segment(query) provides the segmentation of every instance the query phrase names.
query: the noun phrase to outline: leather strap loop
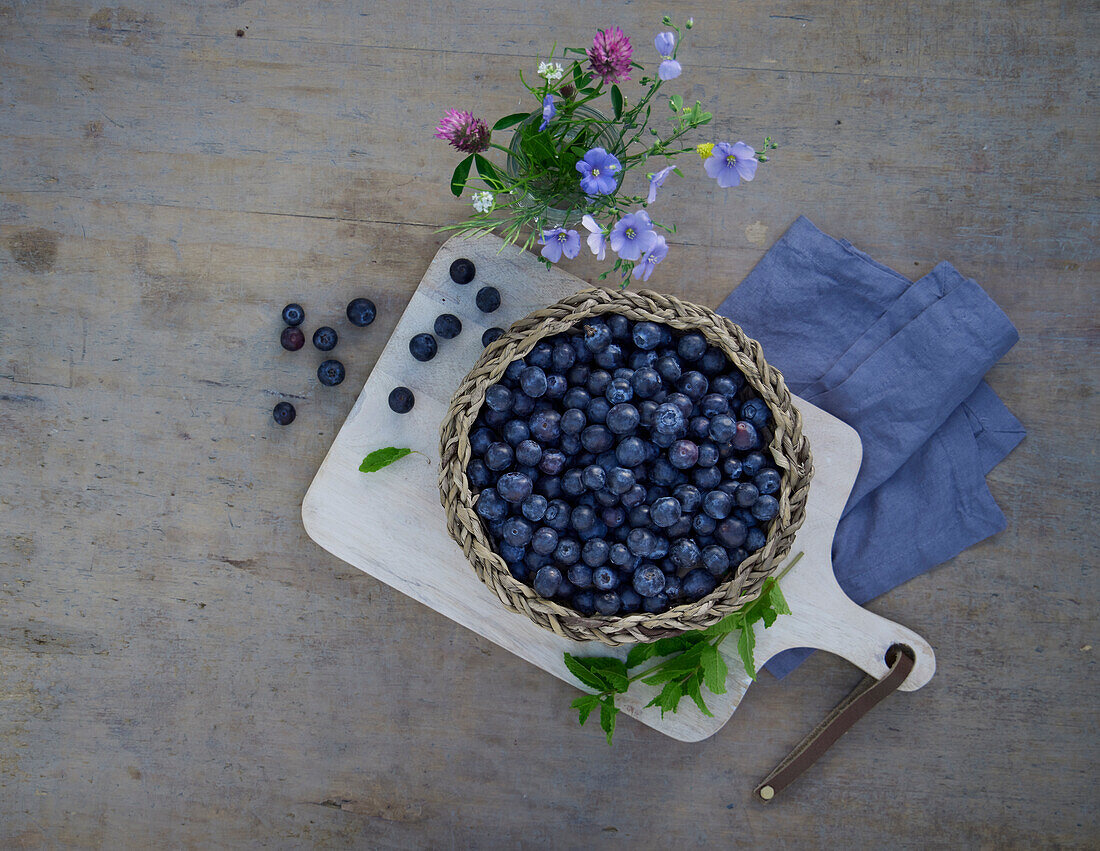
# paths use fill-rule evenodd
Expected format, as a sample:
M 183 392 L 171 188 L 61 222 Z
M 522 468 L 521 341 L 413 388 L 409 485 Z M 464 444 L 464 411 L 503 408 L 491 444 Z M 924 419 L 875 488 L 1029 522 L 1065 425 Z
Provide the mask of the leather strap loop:
M 766 803 L 792 783 L 821 756 L 868 711 L 894 691 L 905 681 L 915 664 L 915 655 L 911 648 L 903 645 L 893 645 L 884 656 L 890 671 L 880 680 L 868 676 L 807 736 L 791 752 L 755 789 L 753 794 Z

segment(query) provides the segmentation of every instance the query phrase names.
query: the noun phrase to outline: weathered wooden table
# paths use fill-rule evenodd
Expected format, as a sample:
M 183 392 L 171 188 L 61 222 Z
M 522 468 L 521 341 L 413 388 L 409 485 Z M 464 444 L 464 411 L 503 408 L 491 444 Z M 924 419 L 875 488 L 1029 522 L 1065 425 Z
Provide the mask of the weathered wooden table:
M 1010 528 L 871 606 L 931 638 L 939 671 L 930 685 L 878 708 L 786 796 L 765 808 L 749 789 L 860 677 L 851 666 L 820 654 L 781 684 L 764 677 L 721 733 L 702 745 L 684 745 L 625 721 L 611 750 L 566 709 L 573 690 L 317 549 L 302 532 L 299 500 L 429 260 L 446 237 L 435 230 L 466 212 L 445 190 L 455 157 L 431 132 L 448 106 L 495 116 L 520 107 L 514 74 L 552 44 L 585 44 L 595 26 L 622 25 L 648 61 L 664 8 L 650 1 L 549 14 L 538 4 L 156 1 L 125 6 L 0 0 L 0 847 L 294 845 L 386 847 L 823 845 L 1098 845 L 1095 650 L 1096 480 L 1096 129 L 1097 11 L 1088 4 L 953 3 L 919 7 L 873 2 L 696 4 L 681 88 L 716 113 L 715 138 L 778 139 L 781 149 L 752 185 L 724 193 L 699 175 L 667 186 L 661 202 L 680 234 L 651 285 L 714 306 L 800 212 L 915 278 L 945 258 L 982 283 L 1020 328 L 1022 339 L 989 380 L 1029 429 L 1027 441 L 989 477 Z M 334 390 L 316 384 L 317 352 L 279 349 L 279 308 L 299 299 L 312 326 L 363 293 L 379 304 L 379 320 L 340 342 L 349 380 Z M 284 396 L 299 408 L 291 428 L 274 426 L 269 409 Z M 591 280 L 599 267 L 580 261 L 568 267 Z

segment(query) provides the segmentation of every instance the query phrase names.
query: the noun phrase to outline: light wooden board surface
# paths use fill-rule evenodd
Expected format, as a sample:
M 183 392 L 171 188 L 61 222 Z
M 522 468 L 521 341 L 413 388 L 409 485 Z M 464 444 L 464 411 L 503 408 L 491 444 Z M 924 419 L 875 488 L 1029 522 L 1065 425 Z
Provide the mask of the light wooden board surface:
M 302 512 L 305 529 L 318 544 L 351 564 L 568 683 L 578 685 L 564 665 L 563 655 L 613 655 L 625 660 L 629 648 L 613 648 L 562 638 L 503 608 L 474 572 L 449 534 L 437 490 L 439 429 L 455 390 L 482 351 L 481 333 L 492 325 L 505 328 L 527 314 L 585 287 L 584 282 L 555 268 L 547 272 L 532 255 L 491 236 L 475 240 L 449 239 L 432 261 L 304 498 Z M 885 652 L 894 643 L 905 643 L 915 650 L 917 663 L 902 688 L 909 691 L 924 685 L 934 672 L 934 653 L 923 638 L 855 605 L 840 589 L 831 573 L 832 537 L 859 468 L 861 449 L 858 435 L 842 422 L 795 396 L 814 455 L 815 473 L 806 507 L 806 519 L 791 549 L 804 555 L 780 585 L 793 609 L 768 630 L 757 624 L 759 667 L 780 650 L 798 646 L 828 649 L 879 677 L 886 673 Z M 666 715 L 645 706 L 657 691 L 640 683 L 618 701 L 623 711 L 668 736 L 691 743 L 712 736 L 729 720 L 751 683 L 730 640 L 720 648 L 731 672 L 727 693 L 707 698 L 714 717 L 707 717 L 688 706 L 685 711 Z M 440 352 L 428 363 L 419 363 L 409 355 L 408 342 L 415 334 L 432 329 L 436 316 L 449 312 L 459 317 L 463 332 L 454 340 L 440 340 Z M 357 471 L 363 456 L 374 449 L 399 444 L 421 452 L 369 476 Z M 417 401 L 405 416 L 390 411 L 386 399 L 394 386 L 414 387 Z M 472 283 L 459 287 L 449 278 L 450 263 L 460 257 L 474 261 L 478 273 Z M 495 286 L 502 295 L 502 306 L 490 315 L 479 312 L 473 301 L 481 286 Z
M 666 185 L 659 202 L 679 232 L 652 288 L 716 306 L 798 214 L 915 278 L 945 258 L 984 286 L 1018 326 L 1022 340 L 988 379 L 1030 431 L 1027 440 L 988 477 L 1009 529 L 871 604 L 874 611 L 936 638 L 937 675 L 927 687 L 878 707 L 785 796 L 766 808 L 751 801 L 750 789 L 861 677 L 849 663 L 821 653 L 781 683 L 762 677 L 718 736 L 690 746 L 625 723 L 610 750 L 566 710 L 576 691 L 317 548 L 301 528 L 299 502 L 443 236 L 434 231 L 469 209 L 445 191 L 455 159 L 430 133 L 448 106 L 502 116 L 520 107 L 515 75 L 553 42 L 584 45 L 595 26 L 622 25 L 645 57 L 668 3 L 598 3 L 576 8 L 509 3 L 240 0 L 134 0 L 124 6 L 63 0 L 0 0 L 0 845 L 7 847 L 430 847 L 654 845 L 822 847 L 1094 847 L 1100 843 L 1097 644 L 1097 324 L 1096 75 L 1100 22 L 1095 4 L 1026 2 L 698 2 L 673 13 L 697 18 L 679 89 L 715 113 L 714 138 L 777 139 L 781 149 L 750 186 L 722 192 L 698 173 Z M 313 375 L 320 353 L 280 351 L 278 310 L 293 298 L 307 306 L 309 327 L 335 319 L 349 378 L 339 389 L 319 388 Z M 378 302 L 379 320 L 362 335 L 345 326 L 343 305 L 361 293 Z M 282 431 L 269 421 L 272 403 L 287 396 L 298 406 L 298 421 Z M 590 282 L 600 268 L 586 260 L 565 267 Z

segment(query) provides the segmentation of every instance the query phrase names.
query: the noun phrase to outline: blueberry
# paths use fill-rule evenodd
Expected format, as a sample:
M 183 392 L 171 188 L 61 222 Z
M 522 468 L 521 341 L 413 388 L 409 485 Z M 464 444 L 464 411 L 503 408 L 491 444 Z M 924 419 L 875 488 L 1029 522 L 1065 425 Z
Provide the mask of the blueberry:
M 552 368 L 557 372 L 564 373 L 572 367 L 576 360 L 576 355 L 575 351 L 571 346 L 564 342 L 558 342 L 553 346 L 552 361 Z
M 731 401 L 737 396 L 744 382 L 744 380 L 740 373 L 731 373 L 717 376 L 711 380 L 710 387 L 711 391 L 722 395 Z
M 676 574 L 666 575 L 666 584 L 662 596 L 667 597 L 670 602 L 677 600 L 681 596 L 682 590 L 682 586 L 681 581 Z
M 487 521 L 501 520 L 508 515 L 508 505 L 493 488 L 481 492 L 478 497 L 475 510 L 478 515 Z
M 606 484 L 606 472 L 602 467 L 595 465 L 588 465 L 582 472 L 582 479 L 587 489 L 594 491 L 602 489 Z
M 520 389 L 527 395 L 533 398 L 537 398 L 543 396 L 547 390 L 547 377 L 545 371 L 541 368 L 537 366 L 528 366 L 521 371 L 519 378 Z
M 484 454 L 484 462 L 489 469 L 495 471 L 502 471 L 508 469 L 513 464 L 514 454 L 512 447 L 505 443 L 501 442 L 493 442 L 486 450 Z
M 624 402 L 614 405 L 607 413 L 605 420 L 607 428 L 615 434 L 623 435 L 631 433 L 638 427 L 640 420 L 639 412 L 633 405 Z
M 714 375 L 721 372 L 729 367 L 729 362 L 725 354 L 720 349 L 709 345 L 699 364 L 699 369 L 706 375 Z
M 562 493 L 560 476 L 540 475 L 535 483 L 536 492 L 544 497 L 548 500 L 560 498 Z
M 678 392 L 669 394 L 664 403 L 672 404 L 679 408 L 686 422 L 692 415 L 694 410 L 694 404 L 692 400 L 683 393 Z
M 573 609 L 580 614 L 586 616 L 590 616 L 595 612 L 594 597 L 593 591 L 589 590 L 584 590 L 574 593 L 571 603 Z
M 646 493 L 645 488 L 639 484 L 635 484 L 627 491 L 620 496 L 620 502 L 626 508 L 631 509 L 636 506 L 640 506 L 644 501 Z
M 506 472 L 498 480 L 496 486 L 499 495 L 508 502 L 514 504 L 521 504 L 533 491 L 533 483 L 530 477 L 521 472 Z
M 566 471 L 562 477 L 562 488 L 563 492 L 570 496 L 580 496 L 586 489 L 583 483 L 582 474 L 580 470 L 575 468 Z
M 704 513 L 700 512 L 692 517 L 692 531 L 697 535 L 704 536 L 712 534 L 716 530 L 717 520 Z
M 733 500 L 728 493 L 720 490 L 713 490 L 707 494 L 704 500 L 704 510 L 707 515 L 717 520 L 721 520 L 728 517 L 733 508 Z
M 376 316 L 376 305 L 369 299 L 362 297 L 351 300 L 346 308 L 346 315 L 349 321 L 354 325 L 360 327 L 365 327 L 370 325 L 374 320 Z
M 753 481 L 760 493 L 766 495 L 773 494 L 779 490 L 781 482 L 780 474 L 773 468 L 765 468 L 756 474 Z
M 702 554 L 703 563 L 706 569 L 715 577 L 719 577 L 725 574 L 728 570 L 730 566 L 730 559 L 728 550 L 724 546 L 712 545 L 703 549 Z
M 663 356 L 655 363 L 655 368 L 664 381 L 671 384 L 679 380 L 682 374 L 682 368 L 680 362 L 677 358 L 670 356 Z
M 611 545 L 609 551 L 609 561 L 616 566 L 623 567 L 633 564 L 636 558 L 625 544 L 620 542 Z
M 287 327 L 281 332 L 280 343 L 283 348 L 289 351 L 296 351 L 301 349 L 305 342 L 304 334 L 299 327 Z
M 547 476 L 557 476 L 564 468 L 567 460 L 565 454 L 559 450 L 551 448 L 543 451 L 541 459 L 538 463 L 538 470 Z
M 608 387 L 613 379 L 610 373 L 602 369 L 591 370 L 586 384 L 586 388 L 593 398 L 604 396 Z
M 715 442 L 720 444 L 730 441 L 736 433 L 737 425 L 733 419 L 727 415 L 718 415 L 711 419 L 709 435 Z
M 521 511 L 524 517 L 533 522 L 539 522 L 544 516 L 547 508 L 548 502 L 546 497 L 536 494 L 532 494 L 521 503 Z
M 574 386 L 567 391 L 562 400 L 562 403 L 565 408 L 574 408 L 580 410 L 585 409 L 592 399 L 591 395 L 584 387 Z
M 746 538 L 744 546 L 747 551 L 751 553 L 756 551 L 763 547 L 766 542 L 766 536 L 765 532 L 757 527 L 750 527 Z
M 702 358 L 707 348 L 707 341 L 700 333 L 692 332 L 682 336 L 679 341 L 677 347 L 677 352 L 682 361 L 689 362 L 693 362 Z
M 651 350 L 656 348 L 660 343 L 662 337 L 660 328 L 657 324 L 650 322 L 640 322 L 634 326 L 632 334 L 635 345 L 640 349 L 645 350 Z
M 729 401 L 725 396 L 719 393 L 711 392 L 704 396 L 699 402 L 699 407 L 702 414 L 707 417 L 714 417 L 721 414 L 728 414 L 729 410 Z
M 587 424 L 587 420 L 583 412 L 575 408 L 568 408 L 561 416 L 559 425 L 562 432 L 567 435 L 576 435 L 580 433 Z
M 651 464 L 648 472 L 649 480 L 654 484 L 662 486 L 673 486 L 679 483 L 678 479 L 679 473 L 665 457 L 659 457 Z
M 626 512 L 621 506 L 615 505 L 605 507 L 599 514 L 604 523 L 611 529 L 617 528 L 623 525 L 626 520 Z M 616 496 L 607 491 L 611 498 L 618 501 Z
M 698 600 L 714 591 L 717 585 L 717 580 L 708 570 L 701 568 L 696 568 L 687 573 L 682 582 L 682 594 L 692 601 Z
M 715 489 L 720 484 L 722 477 L 720 472 L 717 467 L 697 467 L 691 471 L 691 475 L 692 481 L 696 486 L 705 491 Z
M 505 561 L 510 564 L 523 561 L 527 553 L 525 546 L 514 546 L 503 542 L 500 546 L 500 554 Z M 502 531 L 505 525 L 502 524 Z
M 504 424 L 501 430 L 501 435 L 508 444 L 516 447 L 525 440 L 529 439 L 530 435 L 528 424 L 524 420 L 514 419 Z M 520 461 L 520 463 L 531 464 L 537 464 L 537 460 L 533 462 Z
M 413 357 L 418 361 L 424 362 L 429 361 L 436 355 L 438 347 L 436 339 L 431 334 L 425 333 L 421 333 L 412 337 L 409 343 L 409 350 Z
M 615 450 L 615 458 L 621 466 L 629 468 L 636 467 L 646 459 L 646 448 L 640 437 L 631 436 L 621 439 Z
M 622 348 L 617 343 L 611 343 L 602 351 L 596 354 L 594 359 L 597 364 L 605 369 L 614 369 L 623 365 L 625 358 Z
M 509 517 L 504 522 L 502 533 L 502 539 L 508 544 L 518 547 L 524 547 L 530 542 L 532 535 L 532 531 L 531 524 L 526 520 L 516 517 Z
M 748 483 L 742 483 L 738 485 L 734 497 L 737 505 L 743 508 L 750 508 L 756 501 L 760 494 L 758 489 L 754 484 Z
M 777 516 L 779 509 L 779 503 L 774 497 L 767 495 L 762 495 L 753 504 L 751 508 L 752 515 L 758 520 L 762 522 L 768 522 Z
M 731 549 L 739 547 L 746 542 L 747 528 L 745 523 L 736 517 L 730 517 L 723 520 L 718 524 L 714 534 L 717 541 L 723 546 Z
M 335 386 L 341 384 L 345 377 L 345 369 L 341 361 L 330 359 L 322 362 L 319 366 L 317 372 L 318 379 L 324 386 Z
M 697 565 L 702 557 L 698 546 L 692 538 L 683 537 L 675 541 L 670 547 L 669 556 L 678 569 L 691 568 Z
M 447 313 L 439 315 L 434 322 L 434 331 L 437 336 L 444 339 L 452 339 L 458 336 L 461 332 L 462 325 L 460 320 L 452 314 Z
M 592 581 L 595 588 L 606 591 L 617 587 L 620 581 L 618 573 L 613 567 L 606 566 L 598 566 L 593 569 Z
M 648 613 L 659 613 L 668 609 L 669 605 L 669 598 L 663 593 L 650 597 L 644 597 L 642 600 L 642 610 Z
M 740 451 L 744 451 L 756 448 L 759 444 L 759 438 L 755 428 L 752 424 L 744 421 L 738 421 L 736 424 L 736 431 L 732 438 L 732 443 L 734 448 Z
M 712 443 L 705 442 L 698 445 L 698 457 L 695 465 L 702 467 L 713 467 L 717 465 L 720 457 L 718 448 Z
M 562 576 L 559 569 L 551 565 L 547 565 L 539 569 L 532 584 L 535 591 L 541 596 L 545 598 L 553 597 L 557 592 L 562 580 Z
M 498 383 L 489 387 L 486 392 L 485 403 L 492 410 L 502 412 L 508 411 L 512 408 L 513 396 L 512 391 L 505 386 Z
M 761 399 L 755 398 L 742 403 L 740 414 L 740 418 L 751 423 L 756 429 L 763 429 L 768 424 L 769 416 L 769 411 L 765 403 Z
M 638 611 L 641 605 L 642 597 L 630 587 L 623 587 L 618 592 L 620 599 L 621 611 L 625 614 L 630 614 Z
M 610 547 L 604 538 L 596 538 L 586 542 L 582 549 L 582 559 L 584 563 L 594 568 L 598 567 L 606 563 L 609 557 Z
M 681 379 L 677 383 L 677 388 L 685 395 L 694 402 L 698 402 L 706 395 L 708 388 L 708 380 L 703 374 L 697 371 L 691 371 L 682 375 Z
M 480 490 L 490 485 L 492 481 L 492 477 L 490 472 L 481 459 L 475 458 L 469 462 L 466 470 L 468 479 L 471 487 Z
M 504 377 L 510 381 L 518 381 L 519 374 L 527 365 L 523 357 L 510 362 L 505 370 Z
M 457 284 L 463 285 L 467 284 L 474 279 L 476 272 L 476 268 L 472 261 L 464 258 L 454 260 L 450 267 L 449 272 L 451 279 Z
M 494 326 L 485 330 L 482 335 L 481 341 L 484 348 L 501 337 L 505 333 L 503 329 Z
M 553 410 L 545 410 L 534 413 L 529 422 L 531 432 L 535 439 L 545 444 L 553 443 L 560 437 L 561 431 L 560 425 L 561 415 Z
M 607 472 L 607 487 L 613 493 L 621 496 L 626 494 L 636 486 L 636 474 L 630 469 L 616 466 Z
M 622 340 L 629 339 L 631 334 L 631 323 L 628 318 L 620 314 L 609 314 L 604 316 L 605 321 L 612 333 L 613 340 Z
M 722 465 L 722 470 L 725 475 L 731 479 L 736 479 L 742 474 L 742 464 L 740 459 L 736 458 L 727 458 Z
M 327 326 L 323 326 L 315 331 L 312 340 L 314 346 L 321 351 L 330 351 L 337 345 L 338 339 L 337 331 Z
M 491 313 L 498 309 L 501 303 L 501 297 L 499 292 L 495 287 L 487 286 L 480 289 L 477 293 L 475 301 L 476 305 L 481 312 L 486 313 Z
M 659 434 L 673 435 L 682 433 L 686 426 L 685 418 L 680 408 L 676 404 L 666 402 L 658 407 L 655 413 L 653 427 Z
M 394 388 L 390 393 L 388 399 L 388 403 L 391 410 L 397 413 L 402 414 L 406 413 L 413 408 L 415 401 L 414 395 L 410 389 L 406 387 L 400 386 Z
M 288 425 L 293 422 L 296 416 L 296 411 L 294 407 L 291 403 L 283 401 L 276 404 L 273 409 L 272 415 L 275 422 L 280 425 Z
M 543 450 L 540 444 L 536 441 L 528 438 L 521 441 L 515 448 L 515 458 L 517 462 L 524 465 L 533 466 L 537 465 L 541 461 L 543 454 Z
M 491 428 L 479 427 L 473 430 L 470 435 L 470 439 L 471 451 L 476 455 L 484 455 L 489 446 L 495 441 L 495 435 Z
M 750 477 L 756 477 L 754 476 L 768 464 L 767 458 L 760 450 L 747 453 L 742 459 L 743 474 Z
M 659 567 L 653 564 L 646 564 L 641 566 L 634 572 L 631 584 L 635 592 L 645 598 L 654 598 L 662 592 L 666 584 L 666 577 Z
M 671 464 L 678 469 L 688 469 L 694 466 L 698 460 L 699 456 L 699 448 L 695 443 L 689 440 L 681 439 L 672 443 L 668 450 L 668 457 Z
M 556 562 L 565 565 L 571 565 L 575 563 L 580 559 L 581 547 L 580 543 L 576 539 L 570 538 L 563 538 L 559 540 L 554 552 L 554 558 Z
M 663 497 L 656 500 L 651 507 L 651 518 L 654 525 L 663 528 L 671 527 L 681 519 L 682 512 L 680 503 L 673 497 Z
M 530 414 L 535 410 L 536 404 L 536 400 L 522 393 L 516 393 L 513 402 L 512 413 L 517 416 L 526 416 Z
M 589 367 L 578 364 L 569 369 L 567 374 L 567 378 L 571 386 L 578 387 L 586 385 L 591 371 Z
M 592 425 L 585 428 L 581 433 L 581 442 L 585 449 L 590 452 L 597 453 L 605 451 L 611 448 L 614 444 L 614 437 L 612 433 L 606 426 L 600 425 Z
M 585 410 L 586 417 L 589 422 L 593 424 L 604 424 L 611 407 L 610 403 L 604 398 L 600 397 L 591 400 Z
M 612 343 L 612 334 L 610 329 L 604 322 L 596 321 L 590 321 L 585 323 L 583 330 L 585 347 L 591 352 L 596 353 L 603 351 Z
M 628 379 L 620 378 L 614 378 L 608 386 L 605 392 L 605 397 L 612 406 L 628 402 L 633 398 L 633 387 Z
M 634 392 L 639 398 L 648 399 L 658 393 L 662 388 L 662 379 L 657 370 L 648 366 L 637 368 L 631 378 L 631 382 Z
M 626 543 L 632 553 L 638 556 L 648 556 L 655 545 L 656 541 L 656 536 L 646 528 L 642 527 L 637 527 L 632 529 L 628 535 Z
M 589 505 L 582 504 L 574 507 L 571 512 L 570 517 L 570 524 L 572 528 L 579 532 L 583 532 L 587 531 L 595 526 L 597 519 L 594 509 Z
M 612 590 L 601 593 L 595 595 L 595 607 L 597 612 L 603 615 L 608 616 L 614 615 L 620 611 L 622 604 L 620 595 L 615 591 Z
M 692 485 L 688 484 L 682 484 L 675 487 L 671 495 L 680 503 L 683 513 L 688 514 L 693 513 L 698 509 L 702 502 L 703 496 L 699 489 Z
M 558 532 L 554 529 L 546 526 L 542 526 L 533 533 L 530 546 L 535 553 L 546 556 L 554 553 L 559 545 L 559 539 Z
M 299 325 L 304 321 L 305 313 L 301 305 L 294 303 L 290 303 L 283 307 L 282 316 L 283 321 L 289 326 L 295 327 Z
M 563 531 L 568 528 L 569 518 L 569 505 L 563 500 L 559 498 L 552 498 L 548 504 L 544 518 L 544 523 L 559 532 Z

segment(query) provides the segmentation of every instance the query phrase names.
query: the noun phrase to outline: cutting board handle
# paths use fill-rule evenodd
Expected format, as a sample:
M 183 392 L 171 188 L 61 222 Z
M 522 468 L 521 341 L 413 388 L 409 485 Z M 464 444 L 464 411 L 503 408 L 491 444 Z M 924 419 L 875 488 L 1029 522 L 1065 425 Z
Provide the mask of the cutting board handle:
M 873 613 L 855 603 L 845 594 L 836 581 L 830 557 L 807 553 L 779 583 L 792 611 L 791 615 L 782 616 L 770 629 L 765 629 L 761 621 L 756 624 L 756 660 L 758 665 L 787 649 L 803 647 L 825 650 L 848 660 L 875 678 L 882 678 L 887 674 L 886 652 L 894 644 L 906 645 L 913 651 L 916 663 L 899 689 L 905 691 L 917 690 L 931 679 L 935 671 L 935 654 L 928 642 L 912 630 Z

